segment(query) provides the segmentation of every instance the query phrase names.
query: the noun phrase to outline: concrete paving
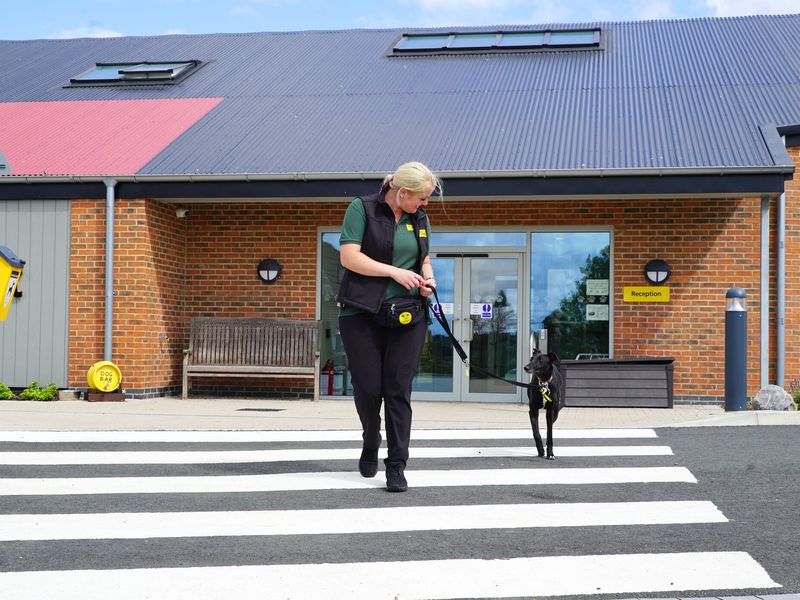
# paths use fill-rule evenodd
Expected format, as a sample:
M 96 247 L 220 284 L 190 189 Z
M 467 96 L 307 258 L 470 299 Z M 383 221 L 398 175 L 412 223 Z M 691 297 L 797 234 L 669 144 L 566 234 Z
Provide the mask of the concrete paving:
M 172 397 L 150 399 L 138 399 L 119 402 L 88 402 L 81 400 L 46 402 L 20 401 L 0 401 L 0 430 L 11 431 L 140 430 L 241 430 L 304 429 L 358 429 L 359 423 L 351 400 L 279 400 L 247 398 L 192 398 L 185 400 Z M 677 405 L 670 409 L 656 408 L 601 408 L 567 407 L 562 410 L 558 423 L 559 428 L 612 428 L 728 426 L 800 425 L 800 411 L 742 411 L 726 412 L 720 405 L 693 405 Z M 417 401 L 413 403 L 414 428 L 428 429 L 497 428 L 528 428 L 527 405 L 495 403 L 453 403 Z

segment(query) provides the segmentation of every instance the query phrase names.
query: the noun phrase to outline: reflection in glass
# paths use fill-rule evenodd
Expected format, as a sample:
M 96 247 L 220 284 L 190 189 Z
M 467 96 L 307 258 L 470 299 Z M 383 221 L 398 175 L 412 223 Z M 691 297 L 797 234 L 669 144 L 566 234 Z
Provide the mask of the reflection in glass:
M 537 338 L 537 347 L 543 350 L 542 330 L 546 331 L 546 348 L 564 359 L 609 357 L 610 281 L 610 234 L 606 232 L 541 232 L 532 234 L 531 275 L 531 329 Z
M 481 247 L 488 247 L 493 246 L 504 247 L 519 246 L 524 247 L 526 244 L 526 234 L 523 232 L 438 232 L 434 230 L 431 234 L 431 246 L 434 250 L 438 247 L 450 246 Z
M 431 317 L 419 367 L 413 383 L 412 390 L 416 392 L 443 392 L 448 393 L 453 391 L 453 352 L 450 339 L 443 328 L 435 318 Z M 431 262 L 436 279 L 438 296 L 443 306 L 441 308 L 452 328 L 455 280 L 455 261 L 451 258 L 432 258 Z
M 516 379 L 518 297 L 517 260 L 512 258 L 506 259 L 481 259 L 473 258 L 470 262 L 470 303 L 472 307 L 467 325 L 472 331 L 468 333 L 470 362 L 500 377 Z M 515 386 L 498 380 L 472 369 L 469 378 L 469 393 L 516 393 Z
M 339 244 L 339 232 L 322 233 L 321 256 L 320 325 L 321 329 L 320 352 L 320 365 L 322 370 L 320 386 L 321 395 L 352 395 L 352 389 L 347 372 L 345 350 L 339 333 L 338 316 L 339 310 L 336 304 L 336 296 L 344 270 L 340 265 Z

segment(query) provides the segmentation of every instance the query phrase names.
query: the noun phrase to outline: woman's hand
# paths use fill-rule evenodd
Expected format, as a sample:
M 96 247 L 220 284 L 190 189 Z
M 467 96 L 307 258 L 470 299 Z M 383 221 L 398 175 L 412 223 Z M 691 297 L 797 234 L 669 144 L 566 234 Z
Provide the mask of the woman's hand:
M 434 277 L 430 277 L 424 279 L 423 283 L 419 286 L 419 292 L 422 297 L 429 297 L 433 295 L 433 290 L 436 286 L 436 281 Z
M 424 278 L 417 273 L 409 270 L 394 267 L 391 276 L 398 284 L 402 285 L 405 289 L 409 290 L 416 287 L 421 287 L 424 283 Z

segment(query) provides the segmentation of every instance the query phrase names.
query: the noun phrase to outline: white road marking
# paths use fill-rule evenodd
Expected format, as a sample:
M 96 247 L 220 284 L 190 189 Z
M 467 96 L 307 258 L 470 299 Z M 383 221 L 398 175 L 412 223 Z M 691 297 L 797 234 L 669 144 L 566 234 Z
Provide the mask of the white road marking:
M 133 464 L 189 464 L 242 463 L 349 460 L 357 460 L 361 451 L 361 447 L 345 449 L 294 449 L 226 451 L 69 451 L 47 452 L 0 452 L 0 465 L 110 465 Z M 411 448 L 411 458 L 472 458 L 533 457 L 537 455 L 535 447 L 497 447 Z M 556 448 L 559 457 L 659 456 L 672 455 L 672 450 L 667 446 L 560 446 Z M 381 449 L 381 458 L 386 458 L 387 452 L 385 447 Z
M 412 531 L 631 525 L 650 525 L 727 522 L 726 518 L 713 503 L 705 501 L 653 501 L 643 502 L 545 504 L 513 504 L 310 510 L 131 513 L 52 514 L 0 515 L 0 541 L 90 539 L 131 539 L 193 537 L 335 534 Z
M 141 477 L 72 478 L 0 478 L 0 496 L 26 495 L 169 493 L 217 493 L 376 488 L 386 485 L 381 477 L 364 479 L 357 472 L 347 471 L 228 476 Z M 634 468 L 551 468 L 417 471 L 407 470 L 406 475 L 411 487 L 436 487 L 492 485 L 594 484 L 672 482 L 697 483 L 696 479 L 685 467 L 638 467 Z
M 0 432 L 0 442 L 70 443 L 75 442 L 188 442 L 224 443 L 261 442 L 300 442 L 361 441 L 361 430 L 337 430 L 201 431 L 182 431 L 34 431 Z M 533 439 L 530 428 L 520 429 L 470 429 L 436 430 L 416 429 L 412 430 L 412 440 L 514 439 Z M 653 429 L 557 429 L 557 439 L 637 439 L 658 437 Z
M 331 598 L 364 599 L 419 599 L 523 597 L 537 597 L 568 595 L 626 594 L 704 590 L 730 590 L 779 587 L 761 566 L 745 552 L 693 552 L 675 553 L 539 557 L 486 560 L 473 559 L 389 562 L 169 568 L 114 570 L 44 571 L 0 573 L 0 597 L 28 600 L 56 597 L 60 600 L 168 598 L 172 600 L 199 600 L 235 597 L 240 600 Z

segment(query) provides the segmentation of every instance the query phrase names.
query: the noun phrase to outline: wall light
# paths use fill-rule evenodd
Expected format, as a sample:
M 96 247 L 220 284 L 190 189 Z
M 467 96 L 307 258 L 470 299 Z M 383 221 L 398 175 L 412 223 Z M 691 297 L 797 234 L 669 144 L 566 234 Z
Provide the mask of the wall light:
M 644 273 L 645 277 L 650 283 L 658 285 L 665 282 L 669 277 L 671 273 L 671 267 L 667 262 L 661 259 L 654 259 L 647 263 L 644 268 Z
M 276 259 L 264 259 L 259 262 L 257 269 L 258 275 L 261 280 L 267 283 L 273 283 L 282 275 L 282 266 Z

